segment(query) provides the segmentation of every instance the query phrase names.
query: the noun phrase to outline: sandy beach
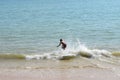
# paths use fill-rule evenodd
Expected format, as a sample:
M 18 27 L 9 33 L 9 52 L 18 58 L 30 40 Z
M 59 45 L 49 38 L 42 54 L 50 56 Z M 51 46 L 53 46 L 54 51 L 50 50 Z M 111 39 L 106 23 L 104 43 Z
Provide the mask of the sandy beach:
M 101 62 L 94 59 L 78 58 L 79 59 L 75 58 L 77 59 L 67 60 L 22 60 L 10 59 L 6 60 L 2 59 L 0 61 L 0 80 L 120 80 L 119 65 L 115 65 L 104 62 Z
M 111 71 L 106 69 L 107 70 L 103 69 L 89 68 L 79 69 L 75 69 L 75 68 L 73 69 L 36 69 L 32 70 L 34 69 L 30 69 L 14 70 L 0 70 L 0 80 L 120 80 L 120 76 L 113 74 L 115 73 Z

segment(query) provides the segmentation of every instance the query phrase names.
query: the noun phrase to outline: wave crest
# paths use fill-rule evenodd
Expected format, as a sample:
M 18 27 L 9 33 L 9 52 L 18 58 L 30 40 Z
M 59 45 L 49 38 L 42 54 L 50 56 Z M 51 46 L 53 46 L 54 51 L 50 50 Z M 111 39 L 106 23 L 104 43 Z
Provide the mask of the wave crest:
M 112 53 L 106 50 L 93 49 L 89 49 L 84 45 L 79 42 L 81 41 L 78 41 L 76 45 L 71 45 L 73 46 L 68 45 L 70 46 L 66 48 L 68 49 L 64 50 L 58 49 L 54 51 L 48 53 L 38 54 L 0 54 L 0 59 L 28 59 L 26 60 L 34 59 L 39 59 L 37 60 L 42 59 L 53 59 L 64 60 L 68 60 L 76 58 L 79 56 L 79 57 L 94 58 L 100 57 L 102 56 L 107 57 L 116 56 L 120 56 L 120 52 L 114 52 Z
M 26 58 L 29 59 L 52 59 L 67 60 L 72 59 L 78 57 L 76 56 L 80 56 L 88 58 L 93 58 L 102 56 L 109 57 L 111 56 L 111 52 L 110 52 L 106 50 L 93 49 L 89 49 L 84 45 L 79 42 L 81 41 L 78 41 L 76 45 L 71 45 L 73 46 L 68 45 L 70 46 L 66 48 L 68 49 L 64 50 L 59 49 L 50 53 L 45 53 L 41 55 L 27 55 Z

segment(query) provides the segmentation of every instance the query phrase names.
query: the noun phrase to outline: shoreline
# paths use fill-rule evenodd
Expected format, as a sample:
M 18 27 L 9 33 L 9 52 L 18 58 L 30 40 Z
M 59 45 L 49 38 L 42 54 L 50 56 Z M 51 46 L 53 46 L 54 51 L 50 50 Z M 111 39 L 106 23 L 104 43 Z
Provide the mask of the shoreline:
M 113 71 L 106 69 L 90 68 L 86 67 L 88 68 L 76 69 L 78 68 L 64 69 L 12 69 L 4 70 L 0 70 L 0 80 L 120 80 L 120 76 L 115 74 Z

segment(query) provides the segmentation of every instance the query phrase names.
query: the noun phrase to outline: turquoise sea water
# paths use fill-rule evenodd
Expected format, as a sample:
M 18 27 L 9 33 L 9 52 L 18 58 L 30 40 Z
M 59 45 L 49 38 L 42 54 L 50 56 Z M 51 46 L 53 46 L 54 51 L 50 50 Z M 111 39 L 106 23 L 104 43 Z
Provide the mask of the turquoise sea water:
M 110 51 L 120 51 L 120 1 L 118 0 L 0 0 L 0 52 L 1 54 L 10 53 L 26 53 L 24 54 L 34 53 L 41 54 L 47 52 L 51 52 L 56 50 L 59 48 L 55 47 L 59 44 L 59 38 L 63 38 L 68 45 L 68 47 L 70 46 L 74 46 L 78 40 L 89 48 L 92 49 L 102 49 Z

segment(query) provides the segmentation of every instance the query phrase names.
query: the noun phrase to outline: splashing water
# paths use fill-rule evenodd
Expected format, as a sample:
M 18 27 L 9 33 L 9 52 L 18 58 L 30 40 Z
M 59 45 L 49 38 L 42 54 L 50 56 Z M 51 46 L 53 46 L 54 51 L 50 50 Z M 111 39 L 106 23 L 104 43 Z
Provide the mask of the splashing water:
M 66 50 L 63 50 L 59 49 L 55 51 L 49 53 L 45 53 L 41 55 L 28 55 L 27 54 L 26 59 L 60 59 L 64 60 L 74 58 L 77 56 L 81 56 L 89 58 L 93 57 L 97 57 L 104 56 L 109 57 L 111 53 L 109 51 L 105 50 L 93 49 L 94 50 L 89 49 L 83 44 L 81 44 L 81 43 L 78 39 L 76 43 L 73 44 L 75 45 L 67 44 L 69 45 Z

